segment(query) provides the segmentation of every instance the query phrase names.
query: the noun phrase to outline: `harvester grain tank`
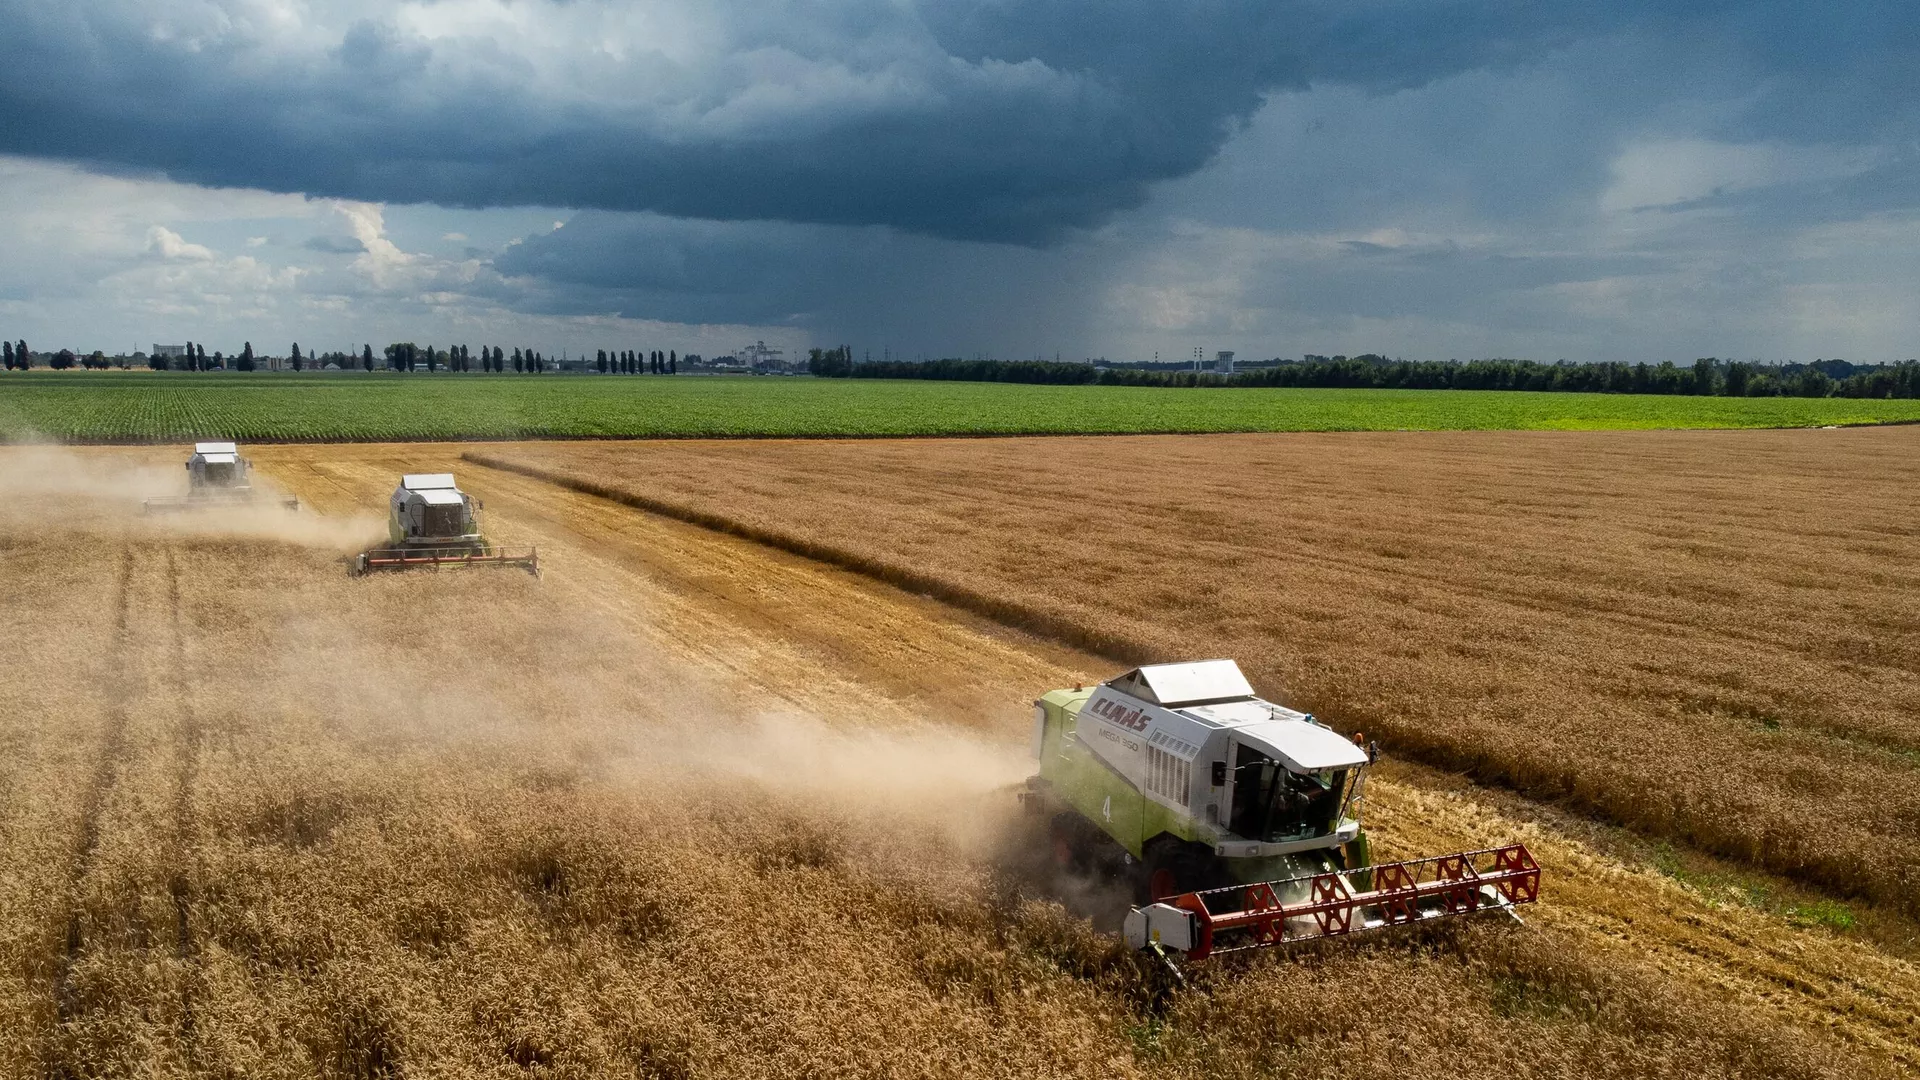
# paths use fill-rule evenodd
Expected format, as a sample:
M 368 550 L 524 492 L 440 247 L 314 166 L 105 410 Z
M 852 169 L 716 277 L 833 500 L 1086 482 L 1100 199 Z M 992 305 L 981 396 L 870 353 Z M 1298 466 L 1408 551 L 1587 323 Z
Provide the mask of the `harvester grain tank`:
M 538 576 L 537 549 L 515 554 L 502 551 L 486 540 L 478 519 L 483 507 L 479 500 L 459 489 L 451 473 L 405 475 L 390 497 L 389 540 L 387 547 L 368 550 L 357 557 L 358 572 L 481 566 L 524 568 Z
M 1052 691 L 1036 701 L 1032 750 L 1040 765 L 1024 797 L 1029 808 L 1048 815 L 1056 862 L 1083 870 L 1117 866 L 1135 883 L 1137 904 L 1126 917 L 1125 933 L 1134 947 L 1175 950 L 1195 959 L 1214 953 L 1376 929 L 1489 910 L 1507 911 L 1537 898 L 1539 868 L 1523 845 L 1384 864 L 1373 864 L 1360 816 L 1368 768 L 1378 753 L 1359 736 L 1349 740 L 1309 715 L 1260 699 L 1232 660 L 1142 666 L 1094 687 Z
M 250 505 L 257 496 L 251 484 L 251 463 L 239 454 L 234 442 L 198 442 L 185 464 L 189 481 L 188 494 L 150 498 L 144 501 L 143 510 L 148 514 Z M 286 509 L 298 509 L 298 498 L 283 497 L 279 500 Z

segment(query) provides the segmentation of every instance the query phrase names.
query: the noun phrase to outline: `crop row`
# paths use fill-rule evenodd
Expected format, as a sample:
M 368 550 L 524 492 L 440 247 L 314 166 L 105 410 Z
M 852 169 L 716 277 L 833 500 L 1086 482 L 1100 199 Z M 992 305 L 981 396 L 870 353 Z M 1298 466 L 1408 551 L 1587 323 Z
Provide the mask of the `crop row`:
M 1568 429 L 1816 426 L 1920 420 L 1920 400 L 1748 399 L 1505 392 L 1284 389 L 1235 390 L 710 377 L 651 380 L 569 377 L 534 380 L 434 377 L 37 373 L 0 379 L 0 439 L 135 442 L 219 436 L 249 440 L 325 441 L 556 437 L 924 435 L 1438 429 Z

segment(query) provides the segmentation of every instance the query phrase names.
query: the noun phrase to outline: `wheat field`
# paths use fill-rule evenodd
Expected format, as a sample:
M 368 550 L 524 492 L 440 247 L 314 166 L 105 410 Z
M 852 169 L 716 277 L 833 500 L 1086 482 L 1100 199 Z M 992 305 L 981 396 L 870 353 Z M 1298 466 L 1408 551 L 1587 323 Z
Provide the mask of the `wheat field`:
M 1488 924 L 1199 967 L 1180 989 L 1082 918 L 1072 887 L 1034 870 L 1031 835 L 1004 790 L 1023 775 L 1027 702 L 1037 690 L 1108 673 L 1112 663 L 845 571 L 526 477 L 459 463 L 457 446 L 257 448 L 264 470 L 308 504 L 296 520 L 253 514 L 157 524 L 137 519 L 137 495 L 173 479 L 167 450 L 0 451 L 0 732 L 9 750 L 0 760 L 0 1011 L 10 1038 L 0 1073 L 23 1076 L 1256 1076 L 1397 1076 L 1433 1069 L 1515 1075 L 1874 1076 L 1911 1068 L 1920 976 L 1898 949 L 1720 902 L 1610 853 L 1580 822 L 1403 767 L 1382 777 L 1368 810 L 1386 849 L 1413 851 L 1524 837 L 1550 865 L 1547 901 L 1524 927 Z M 344 555 L 380 533 L 379 508 L 397 473 L 453 467 L 485 501 L 501 541 L 539 544 L 547 572 L 349 577 Z
M 738 529 L 873 572 L 1126 659 L 1236 656 L 1257 683 L 1407 756 L 1856 897 L 1920 914 L 1920 605 L 1912 492 L 1920 482 L 1920 429 L 1741 433 L 1435 433 L 889 443 L 643 444 L 477 451 L 472 455 Z

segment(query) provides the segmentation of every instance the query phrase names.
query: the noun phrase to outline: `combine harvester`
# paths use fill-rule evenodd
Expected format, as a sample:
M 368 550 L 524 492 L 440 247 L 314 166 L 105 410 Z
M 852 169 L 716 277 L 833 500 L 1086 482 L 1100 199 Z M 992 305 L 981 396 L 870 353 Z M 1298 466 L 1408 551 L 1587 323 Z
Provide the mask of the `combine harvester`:
M 1126 939 L 1136 949 L 1181 953 L 1190 959 L 1492 911 L 1506 911 L 1537 899 L 1540 868 L 1523 845 L 1374 865 L 1358 818 L 1367 768 L 1378 754 L 1359 734 L 1351 741 L 1305 714 L 1260 699 L 1232 660 L 1141 666 L 1091 689 L 1055 690 L 1037 701 L 1032 750 L 1040 766 L 1021 797 L 1031 812 L 1050 815 L 1055 863 L 1084 871 L 1110 867 L 1134 878 L 1137 902 L 1123 922 Z
M 356 570 L 362 574 L 377 571 L 482 566 L 524 568 L 538 577 L 537 549 L 530 549 L 524 554 L 509 554 L 494 548 L 482 535 L 477 516 L 483 505 L 457 487 L 452 473 L 434 474 L 406 474 L 390 498 L 389 546 L 365 551 L 356 560 Z
M 194 451 L 185 464 L 189 479 L 189 490 L 186 495 L 149 498 L 144 501 L 143 512 L 147 514 L 247 506 L 257 501 L 251 482 L 251 463 L 238 455 L 236 444 L 231 442 L 201 442 L 195 444 Z M 287 510 L 298 510 L 298 498 L 284 496 L 280 501 Z

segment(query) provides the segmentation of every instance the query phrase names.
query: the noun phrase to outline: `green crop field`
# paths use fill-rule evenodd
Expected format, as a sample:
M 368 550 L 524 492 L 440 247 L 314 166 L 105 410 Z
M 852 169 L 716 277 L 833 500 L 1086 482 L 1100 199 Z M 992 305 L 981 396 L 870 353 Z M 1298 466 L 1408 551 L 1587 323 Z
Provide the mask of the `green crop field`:
M 1920 400 L 1679 397 L 1515 392 L 1279 389 L 1185 389 L 789 378 L 344 373 L 324 374 L 253 373 L 37 372 L 0 376 L 0 441 L 145 442 L 220 437 L 254 441 L 323 441 L 587 437 L 782 436 L 1301 431 L 1427 429 L 1590 429 L 1787 427 L 1920 421 Z

